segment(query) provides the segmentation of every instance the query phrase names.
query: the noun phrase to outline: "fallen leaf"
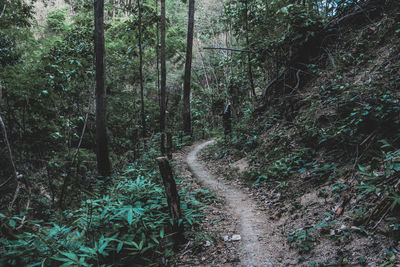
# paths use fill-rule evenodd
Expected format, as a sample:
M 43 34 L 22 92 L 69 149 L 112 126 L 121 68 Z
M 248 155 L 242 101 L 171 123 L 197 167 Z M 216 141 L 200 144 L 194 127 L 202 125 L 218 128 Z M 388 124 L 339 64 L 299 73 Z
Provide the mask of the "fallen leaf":
M 343 210 L 343 207 L 339 207 L 336 212 L 336 216 L 337 214 L 338 216 L 342 214 Z

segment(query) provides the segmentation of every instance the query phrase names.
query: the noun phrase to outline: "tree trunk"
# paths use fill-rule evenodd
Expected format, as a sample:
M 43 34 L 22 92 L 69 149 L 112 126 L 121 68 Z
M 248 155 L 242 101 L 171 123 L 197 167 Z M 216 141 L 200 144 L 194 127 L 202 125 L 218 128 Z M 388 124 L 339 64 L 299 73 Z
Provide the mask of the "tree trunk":
M 166 135 L 163 131 L 160 136 L 160 151 L 162 156 L 165 156 L 166 152 L 165 143 Z
M 97 166 L 99 174 L 104 177 L 111 175 L 111 165 L 109 157 L 107 133 L 106 130 L 107 125 L 106 122 L 106 86 L 105 53 L 104 30 L 104 0 L 95 0 L 94 5 L 95 27 L 95 41 L 94 39 L 96 62 L 96 135 L 97 157 Z
M 165 129 L 166 127 L 166 15 L 165 0 L 161 0 L 161 77 L 160 100 L 160 130 L 162 133 Z
M 251 59 L 251 52 L 248 52 L 248 76 L 250 84 L 251 92 L 253 96 L 256 96 L 254 83 L 253 78 L 252 66 Z M 249 35 L 248 15 L 248 0 L 246 0 L 245 3 L 245 16 L 246 38 L 246 42 L 247 50 L 250 50 Z
M 268 0 L 265 0 L 265 21 L 267 19 L 269 10 L 268 4 Z
M 172 148 L 173 150 L 172 134 L 169 132 L 167 132 L 167 138 L 166 153 L 169 160 L 172 160 Z
M 159 34 L 160 26 L 159 20 L 157 18 L 156 29 L 156 61 L 157 67 L 156 65 L 157 73 L 157 83 L 158 101 L 160 106 L 161 101 L 160 100 L 160 60 L 160 51 L 159 46 L 160 42 L 160 38 Z M 159 2 L 158 0 L 154 0 L 156 1 L 156 13 L 158 17 L 158 12 Z
M 187 37 L 186 61 L 185 68 L 183 100 L 183 119 L 184 131 L 186 135 L 191 135 L 192 131 L 191 126 L 191 108 L 190 104 L 191 84 L 191 76 L 192 56 L 193 46 L 194 24 L 195 0 L 189 0 L 188 26 Z
M 146 122 L 144 96 L 143 72 L 143 59 L 142 38 L 142 9 L 141 5 L 140 0 L 137 0 L 138 9 L 139 15 L 138 19 L 139 33 L 139 59 L 140 63 L 139 70 L 140 88 L 141 102 L 141 110 L 142 130 L 142 134 L 143 140 L 146 136 Z
M 179 222 L 182 217 L 181 212 L 179 195 L 176 186 L 175 179 L 174 181 L 172 170 L 168 160 L 166 157 L 158 157 L 157 160 L 164 185 L 169 209 L 169 214 L 171 218 L 173 223 L 172 227 L 172 231 L 177 234 L 174 237 L 177 244 L 182 243 L 184 240 L 183 232 L 184 234 L 184 227 L 182 222 Z

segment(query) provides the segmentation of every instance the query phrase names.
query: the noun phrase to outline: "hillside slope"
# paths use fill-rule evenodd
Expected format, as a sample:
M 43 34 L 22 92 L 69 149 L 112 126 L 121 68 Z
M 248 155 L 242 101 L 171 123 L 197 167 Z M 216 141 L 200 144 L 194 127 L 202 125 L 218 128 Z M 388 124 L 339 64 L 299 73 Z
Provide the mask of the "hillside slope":
M 300 70 L 286 76 L 287 81 L 294 77 L 296 87 L 286 83 L 283 74 L 274 84 L 270 83 L 264 96 L 262 107 L 235 120 L 232 134 L 218 141 L 217 145 L 209 149 L 205 156 L 209 160 L 215 160 L 230 178 L 243 180 L 254 189 L 259 198 L 269 209 L 271 218 L 283 221 L 282 231 L 291 246 L 299 252 L 299 264 L 343 264 L 392 266 L 400 263 L 399 258 L 400 194 L 399 190 L 400 178 L 400 92 L 399 68 L 400 48 L 400 5 L 394 1 L 367 1 L 366 5 L 349 10 L 344 16 L 336 18 L 325 26 L 336 25 L 335 30 L 324 34 L 320 40 L 304 47 L 300 52 L 309 51 L 306 62 L 301 54 L 297 58 L 296 66 L 303 66 Z

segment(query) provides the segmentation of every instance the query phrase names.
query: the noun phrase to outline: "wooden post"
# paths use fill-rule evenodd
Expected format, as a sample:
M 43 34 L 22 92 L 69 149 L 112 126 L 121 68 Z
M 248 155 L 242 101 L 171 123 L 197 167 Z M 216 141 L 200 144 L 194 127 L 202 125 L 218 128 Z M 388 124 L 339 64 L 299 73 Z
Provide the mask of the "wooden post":
M 225 135 L 229 135 L 230 134 L 232 130 L 231 121 L 231 106 L 232 105 L 228 104 L 225 109 L 223 115 L 223 123 L 224 133 Z
M 166 146 L 167 156 L 170 161 L 172 158 L 172 148 L 173 150 L 172 145 L 173 147 L 172 138 L 172 134 L 169 132 L 167 132 L 167 148 Z
M 160 138 L 161 138 L 160 141 L 160 147 L 161 155 L 164 156 L 165 156 L 166 153 L 165 142 L 166 137 L 164 132 L 162 132 Z
M 159 166 L 160 172 L 163 182 L 165 188 L 165 192 L 167 197 L 168 206 L 169 210 L 169 214 L 171 218 L 173 223 L 172 227 L 172 231 L 177 234 L 173 236 L 177 244 L 180 244 L 184 242 L 184 229 L 183 222 L 179 223 L 180 219 L 182 218 L 181 214 L 180 203 L 179 195 L 177 190 L 175 181 L 173 177 L 172 169 L 170 165 L 167 157 L 160 157 L 156 159 Z

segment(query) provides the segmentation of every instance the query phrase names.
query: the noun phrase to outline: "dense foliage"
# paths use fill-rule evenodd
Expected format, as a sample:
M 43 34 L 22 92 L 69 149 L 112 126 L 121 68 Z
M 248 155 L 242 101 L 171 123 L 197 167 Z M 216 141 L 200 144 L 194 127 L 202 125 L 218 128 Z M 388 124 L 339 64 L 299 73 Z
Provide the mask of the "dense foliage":
M 297 199 L 297 188 L 316 189 L 329 184 L 332 198 L 339 202 L 353 201 L 352 218 L 358 225 L 373 230 L 382 220 L 390 231 L 390 237 L 398 240 L 400 194 L 399 190 L 400 152 L 399 95 L 400 7 L 397 1 L 369 0 L 227 0 L 217 4 L 212 0 L 197 1 L 195 27 L 191 106 L 193 135 L 183 135 L 182 111 L 187 9 L 186 1 L 167 0 L 167 130 L 172 133 L 175 150 L 194 140 L 221 133 L 220 120 L 226 105 L 231 103 L 233 131 L 220 139 L 210 155 L 217 159 L 247 159 L 252 167 L 239 176 L 256 188 L 265 187 Z M 160 8 L 159 1 L 105 1 L 105 19 L 107 118 L 113 173 L 109 178 L 99 177 L 96 171 L 94 32 L 93 6 L 91 1 L 62 1 L 62 6 L 41 6 L 43 1 L 0 0 L 0 115 L 4 124 L 0 146 L 0 264 L 19 266 L 84 266 L 137 264 L 146 265 L 171 256 L 173 248 L 166 200 L 155 163 L 160 144 Z M 202 203 L 182 184 L 180 190 L 185 225 L 198 225 Z M 309 252 L 316 235 L 303 229 L 295 229 L 288 234 L 290 242 Z M 139 115 L 141 111 L 139 55 L 142 49 L 145 126 Z M 327 223 L 315 223 L 312 230 L 333 227 Z M 45 18 L 39 19 L 41 11 Z

